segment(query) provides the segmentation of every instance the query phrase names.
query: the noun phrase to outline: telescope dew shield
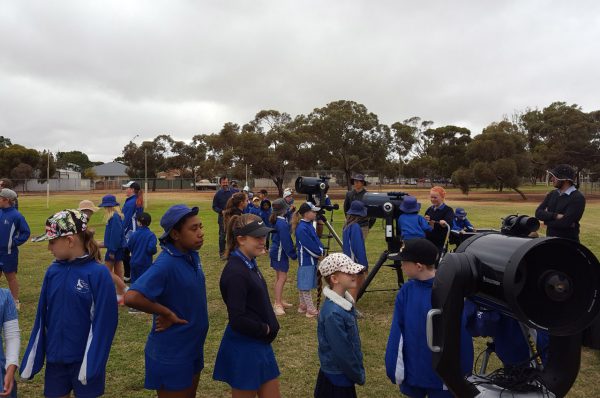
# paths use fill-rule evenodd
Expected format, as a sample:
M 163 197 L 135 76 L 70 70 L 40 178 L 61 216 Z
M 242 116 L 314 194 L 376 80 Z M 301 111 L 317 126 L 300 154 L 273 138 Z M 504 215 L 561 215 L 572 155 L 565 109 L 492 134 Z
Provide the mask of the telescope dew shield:
M 305 177 L 301 176 L 296 179 L 295 184 L 295 190 L 299 193 L 307 194 L 311 195 L 320 194 L 324 194 L 328 191 L 329 187 L 327 180 L 327 178 L 321 177 Z
M 402 203 L 402 196 L 406 195 L 403 193 L 393 193 L 395 192 L 388 193 L 366 192 L 363 196 L 361 201 L 362 201 L 367 209 L 367 217 L 382 218 L 386 219 L 389 218 L 397 219 L 401 213 L 400 206 Z
M 592 323 L 600 311 L 600 264 L 592 252 L 577 242 L 561 238 L 541 238 L 535 239 L 515 237 L 491 233 L 472 237 L 459 246 L 456 253 L 469 253 L 477 259 L 478 281 L 478 292 L 471 298 L 476 302 L 500 311 L 534 328 L 545 330 L 551 335 L 560 336 L 569 336 L 581 332 Z

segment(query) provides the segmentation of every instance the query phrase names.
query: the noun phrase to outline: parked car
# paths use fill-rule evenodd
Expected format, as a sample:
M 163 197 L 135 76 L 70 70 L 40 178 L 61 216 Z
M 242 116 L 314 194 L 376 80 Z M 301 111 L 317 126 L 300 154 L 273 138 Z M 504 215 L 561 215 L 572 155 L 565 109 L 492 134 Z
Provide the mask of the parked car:
M 206 179 L 202 179 L 195 183 L 195 189 L 198 190 L 217 190 L 218 184 L 215 182 L 210 182 L 210 180 Z

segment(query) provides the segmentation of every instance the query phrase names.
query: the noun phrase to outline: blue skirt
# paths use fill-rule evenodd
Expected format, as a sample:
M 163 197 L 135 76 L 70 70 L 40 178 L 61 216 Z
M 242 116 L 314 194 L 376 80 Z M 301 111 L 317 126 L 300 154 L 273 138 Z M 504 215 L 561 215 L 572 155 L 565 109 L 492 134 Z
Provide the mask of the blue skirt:
M 304 266 L 299 266 L 297 276 L 297 288 L 302 291 L 306 291 L 317 288 L 317 270 L 316 266 L 312 265 L 302 265 Z
M 276 271 L 287 272 L 289 271 L 289 258 L 286 256 L 282 256 L 282 258 L 279 262 L 276 258 L 270 258 L 270 264 L 271 268 L 275 269 Z
M 222 381 L 230 385 L 234 389 L 255 391 L 259 389 L 261 385 L 278 377 L 280 373 L 271 345 L 251 337 L 243 335 L 233 330 L 229 324 L 226 328 L 217 355 L 213 375 L 213 380 Z

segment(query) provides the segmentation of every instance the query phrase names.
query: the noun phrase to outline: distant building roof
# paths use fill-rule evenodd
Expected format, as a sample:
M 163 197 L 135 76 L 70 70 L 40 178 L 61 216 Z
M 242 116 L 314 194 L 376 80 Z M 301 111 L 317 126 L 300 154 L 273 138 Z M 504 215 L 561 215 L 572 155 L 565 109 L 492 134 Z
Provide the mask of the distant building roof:
M 101 165 L 95 166 L 92 168 L 98 177 L 108 177 L 112 176 L 117 177 L 128 177 L 126 172 L 127 166 L 121 163 L 117 162 L 110 162 Z

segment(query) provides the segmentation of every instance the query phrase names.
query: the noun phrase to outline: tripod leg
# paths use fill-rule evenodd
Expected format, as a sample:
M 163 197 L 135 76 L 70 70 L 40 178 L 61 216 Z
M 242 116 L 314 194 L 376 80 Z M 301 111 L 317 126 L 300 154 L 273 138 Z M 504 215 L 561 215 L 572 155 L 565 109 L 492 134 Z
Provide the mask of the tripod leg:
M 324 223 L 327 227 L 330 233 L 336 241 L 340 246 L 341 247 L 343 247 L 343 244 L 340 238 L 337 234 L 332 225 L 327 219 L 323 219 Z
M 396 270 L 397 276 L 398 289 L 399 288 L 400 288 L 404 282 L 403 273 L 401 267 L 401 263 L 398 261 L 394 261 L 394 266 Z
M 377 273 L 381 267 L 387 259 L 389 253 L 388 251 L 384 251 L 378 260 L 369 273 L 363 284 L 360 289 L 357 295 L 357 302 L 358 302 Z

